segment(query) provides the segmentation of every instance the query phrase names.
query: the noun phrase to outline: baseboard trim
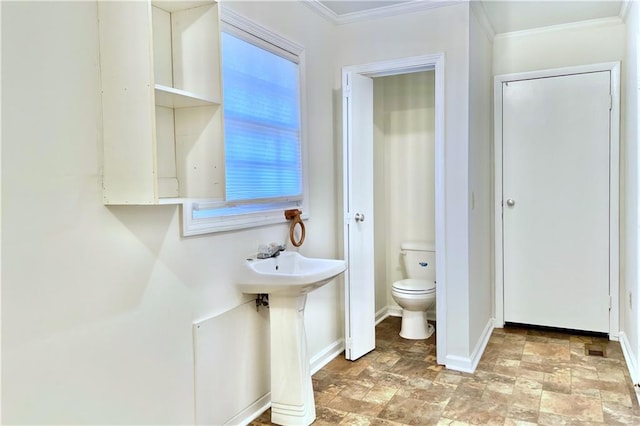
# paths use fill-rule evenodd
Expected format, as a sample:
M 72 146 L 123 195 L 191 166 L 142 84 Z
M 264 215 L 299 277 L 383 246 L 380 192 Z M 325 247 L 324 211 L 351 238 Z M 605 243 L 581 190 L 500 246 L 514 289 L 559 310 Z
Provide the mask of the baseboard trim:
M 224 425 L 234 426 L 236 425 L 245 426 L 247 425 L 257 418 L 268 409 L 271 405 L 271 396 L 270 392 L 268 392 L 242 411 L 224 423 Z
M 389 311 L 389 307 L 385 307 L 376 312 L 375 317 L 375 324 L 376 326 L 385 319 L 390 316 Z
M 336 357 L 342 353 L 345 349 L 344 343 L 344 339 L 339 339 L 328 346 L 310 359 L 310 366 L 311 374 L 314 374 Z
M 446 355 L 446 368 L 449 369 L 469 373 L 474 373 L 491 336 L 494 326 L 494 319 L 490 318 L 485 327 L 473 351 L 469 357 L 454 355 Z
M 398 317 L 402 317 L 402 308 L 398 306 L 389 306 L 386 308 L 388 312 L 388 316 Z
M 618 337 L 626 363 L 631 379 L 634 384 L 640 384 L 640 372 L 636 361 L 637 357 L 636 357 L 628 339 L 625 332 L 620 331 Z
M 387 314 L 383 319 L 389 316 L 398 317 L 402 317 L 402 308 L 396 305 L 392 306 L 388 306 L 379 311 L 380 312 L 381 312 L 386 309 Z M 427 313 L 427 320 L 432 321 L 436 321 L 436 315 L 435 311 L 428 310 Z M 378 323 L 377 321 L 376 326 Z

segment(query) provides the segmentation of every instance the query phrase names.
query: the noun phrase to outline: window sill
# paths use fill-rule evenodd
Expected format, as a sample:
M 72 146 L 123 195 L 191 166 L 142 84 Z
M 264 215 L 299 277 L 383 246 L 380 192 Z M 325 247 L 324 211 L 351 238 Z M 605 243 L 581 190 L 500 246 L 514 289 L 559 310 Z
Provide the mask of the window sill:
M 246 229 L 263 226 L 289 222 L 284 216 L 284 210 L 288 209 L 297 208 L 303 210 L 302 219 L 307 220 L 309 216 L 305 203 L 298 202 L 284 203 L 275 206 L 264 206 L 264 209 L 258 209 L 261 207 L 256 206 L 256 210 L 244 213 L 222 215 L 210 217 L 194 218 L 194 213 L 198 212 L 198 203 L 191 200 L 182 203 L 182 220 L 183 236 L 189 236 Z

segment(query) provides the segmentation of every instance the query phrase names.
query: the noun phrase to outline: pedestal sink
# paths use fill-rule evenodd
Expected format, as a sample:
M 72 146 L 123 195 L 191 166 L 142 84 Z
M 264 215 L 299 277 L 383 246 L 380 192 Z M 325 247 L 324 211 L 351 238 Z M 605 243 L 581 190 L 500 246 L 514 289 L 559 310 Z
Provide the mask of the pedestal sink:
M 244 293 L 269 295 L 271 346 L 271 422 L 282 425 L 310 425 L 315 419 L 316 415 L 304 321 L 304 310 L 308 293 L 330 281 L 346 269 L 346 262 L 342 260 L 307 258 L 296 252 L 282 252 L 279 256 L 265 259 L 250 258 L 246 260 L 237 284 L 239 289 Z

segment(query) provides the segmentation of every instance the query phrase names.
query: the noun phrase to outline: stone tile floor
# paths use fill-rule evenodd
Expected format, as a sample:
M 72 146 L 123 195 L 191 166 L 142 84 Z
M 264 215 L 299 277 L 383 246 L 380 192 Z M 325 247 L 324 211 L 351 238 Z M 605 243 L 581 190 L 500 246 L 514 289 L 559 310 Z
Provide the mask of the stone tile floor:
M 343 356 L 338 356 L 313 376 L 317 418 L 313 425 L 463 425 L 468 424 L 491 425 L 543 425 L 640 424 L 640 410 L 619 343 L 601 338 L 520 328 L 495 329 L 475 373 L 469 374 L 448 370 L 436 364 L 435 335 L 425 341 L 412 341 L 399 338 L 400 318 L 388 317 L 376 327 L 376 349 L 355 362 L 345 360 Z M 605 348 L 606 357 L 587 355 L 585 346 L 591 344 Z M 270 425 L 270 409 L 250 424 L 254 426 Z

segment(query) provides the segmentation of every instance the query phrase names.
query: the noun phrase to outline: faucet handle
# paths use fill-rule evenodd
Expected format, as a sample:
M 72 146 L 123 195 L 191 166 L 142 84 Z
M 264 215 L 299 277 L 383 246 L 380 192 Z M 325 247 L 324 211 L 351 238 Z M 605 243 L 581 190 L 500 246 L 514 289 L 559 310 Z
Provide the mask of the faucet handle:
M 258 247 L 258 252 L 257 257 L 260 258 L 265 258 L 270 257 L 271 253 L 271 250 L 269 245 L 265 244 L 260 244 Z
M 272 249 L 274 252 L 279 251 L 285 251 L 287 247 L 286 244 L 272 243 L 270 245 Z
M 274 243 L 267 244 L 263 244 L 259 245 L 257 257 L 261 259 L 278 256 L 280 252 L 286 250 L 286 245 L 282 244 Z

